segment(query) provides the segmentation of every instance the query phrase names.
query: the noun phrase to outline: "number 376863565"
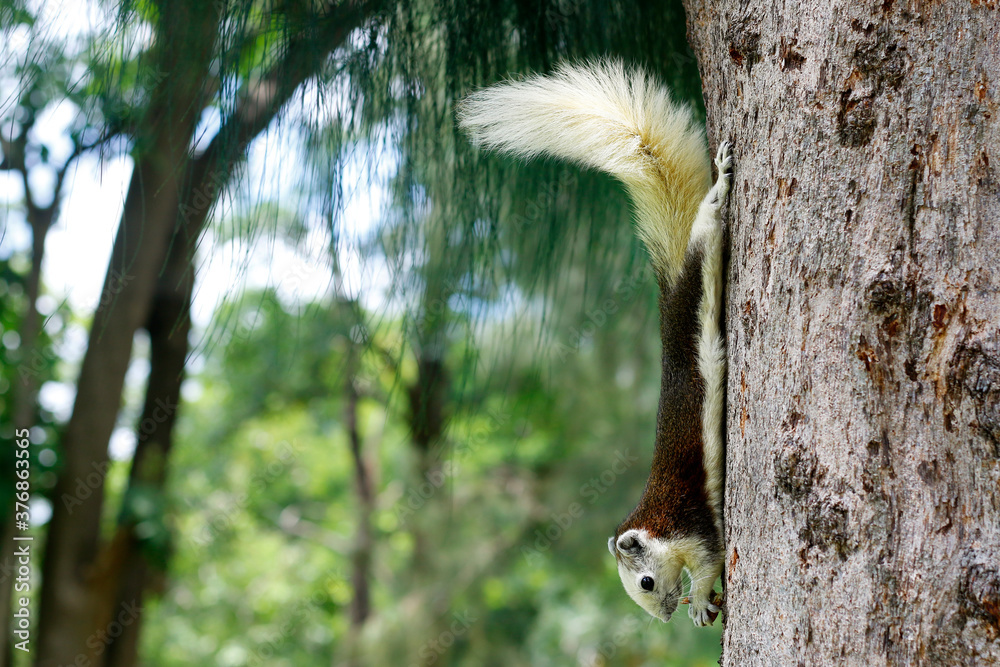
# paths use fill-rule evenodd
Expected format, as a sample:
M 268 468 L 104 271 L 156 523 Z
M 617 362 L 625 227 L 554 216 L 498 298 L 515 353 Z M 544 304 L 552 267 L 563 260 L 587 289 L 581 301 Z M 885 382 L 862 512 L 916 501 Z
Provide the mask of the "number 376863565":
M 28 429 L 20 429 L 15 432 L 16 457 L 15 472 L 17 479 L 15 483 L 15 522 L 27 522 L 29 517 L 28 504 L 30 493 L 29 475 L 30 471 L 29 447 L 30 443 Z

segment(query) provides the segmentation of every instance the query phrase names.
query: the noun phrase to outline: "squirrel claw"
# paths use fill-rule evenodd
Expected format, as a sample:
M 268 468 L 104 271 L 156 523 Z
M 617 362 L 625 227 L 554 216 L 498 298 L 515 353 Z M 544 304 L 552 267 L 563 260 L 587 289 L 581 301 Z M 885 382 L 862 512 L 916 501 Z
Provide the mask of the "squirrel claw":
M 695 626 L 702 627 L 712 625 L 717 617 L 722 611 L 721 605 L 722 601 L 721 596 L 713 592 L 710 596 L 700 597 L 697 596 L 686 598 L 689 602 L 690 606 L 688 612 Z
M 721 611 L 720 607 L 706 599 L 700 600 L 692 600 L 689 610 L 689 616 L 697 627 L 702 627 L 712 625 L 715 619 Z
M 715 159 L 715 163 L 719 176 L 725 173 L 732 164 L 731 145 L 728 141 L 721 141 L 718 147 Z

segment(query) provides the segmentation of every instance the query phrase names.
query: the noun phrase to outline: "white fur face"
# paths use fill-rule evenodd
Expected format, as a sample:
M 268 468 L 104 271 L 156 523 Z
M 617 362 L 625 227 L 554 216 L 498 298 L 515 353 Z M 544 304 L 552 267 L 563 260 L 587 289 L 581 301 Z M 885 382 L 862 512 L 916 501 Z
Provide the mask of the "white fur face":
M 616 556 L 619 574 L 626 592 L 641 607 L 654 617 L 666 623 L 677 607 L 682 593 L 682 570 L 684 566 L 684 547 L 677 541 L 651 537 L 646 530 L 632 529 L 622 534 L 617 541 L 612 537 L 608 544 L 610 552 Z

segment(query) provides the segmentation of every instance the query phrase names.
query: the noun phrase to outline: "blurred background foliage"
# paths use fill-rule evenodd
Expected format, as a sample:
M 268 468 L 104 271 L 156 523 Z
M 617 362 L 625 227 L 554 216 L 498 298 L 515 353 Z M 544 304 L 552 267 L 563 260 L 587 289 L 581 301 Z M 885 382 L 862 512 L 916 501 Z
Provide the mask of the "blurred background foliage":
M 36 590 L 38 653 L 26 656 L 6 645 L 1 664 L 46 664 L 44 656 L 83 656 L 93 665 L 714 665 L 721 629 L 695 630 L 682 612 L 668 626 L 652 621 L 625 596 L 604 543 L 642 491 L 651 455 L 660 374 L 655 283 L 631 231 L 626 197 L 616 182 L 547 160 L 525 164 L 478 153 L 455 129 L 454 103 L 475 87 L 577 58 L 612 56 L 647 67 L 697 108 L 702 103 L 697 68 L 686 46 L 681 3 L 631 0 L 297 2 L 289 0 L 86 3 L 89 23 L 68 32 L 53 29 L 56 3 L 2 1 L 0 25 L 6 44 L 0 66 L 4 202 L 0 264 L 3 437 L 24 426 L 32 432 L 33 533 L 50 548 Z M 171 208 L 168 247 L 148 299 L 152 315 L 136 323 L 119 411 L 109 417 L 128 445 L 108 460 L 108 438 L 91 443 L 71 434 L 89 392 L 71 390 L 86 377 L 86 330 L 123 312 L 142 280 L 112 264 L 95 310 L 83 311 L 46 286 L 45 241 L 74 185 L 66 176 L 88 159 L 96 167 L 121 157 L 135 166 L 157 163 L 160 127 L 192 115 L 178 169 L 187 190 Z M 88 606 L 70 608 L 58 594 L 80 582 L 62 580 L 57 560 L 75 547 L 63 535 L 85 530 L 92 494 L 99 499 L 90 555 L 102 575 L 84 581 Z M 204 322 L 191 315 L 212 266 L 228 274 L 227 294 Z M 171 38 L 211 44 L 201 65 L 163 59 Z M 281 272 L 255 258 L 260 247 L 285 249 L 295 260 Z M 5 544 L 10 543 L 12 466 L 4 463 Z M 81 500 L 76 469 L 108 470 Z M 55 140 L 37 125 L 70 108 Z M 73 627 L 85 645 L 75 647 L 64 628 Z M 67 489 L 81 509 L 67 514 Z M 247 114 L 268 93 L 274 100 Z

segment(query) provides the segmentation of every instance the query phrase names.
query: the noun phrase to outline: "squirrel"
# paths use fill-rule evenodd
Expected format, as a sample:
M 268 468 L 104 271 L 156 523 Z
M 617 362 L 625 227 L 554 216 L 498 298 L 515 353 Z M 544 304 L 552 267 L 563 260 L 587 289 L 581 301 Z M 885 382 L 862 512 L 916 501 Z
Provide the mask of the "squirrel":
M 705 137 L 690 108 L 672 101 L 669 91 L 639 68 L 627 67 L 614 59 L 559 66 L 553 74 L 502 82 L 472 93 L 458 105 L 458 122 L 476 146 L 528 159 L 543 154 L 609 173 L 623 182 L 632 201 L 637 234 L 647 249 L 658 282 L 662 356 L 662 383 L 651 472 L 638 504 L 619 525 L 607 543 L 626 591 L 646 612 L 666 623 L 682 600 L 682 569 L 690 576 L 689 615 L 696 626 L 711 625 L 720 609 L 713 599 L 713 583 L 722 574 L 724 559 L 722 495 L 725 352 L 720 324 L 722 285 L 722 245 L 721 210 L 729 191 L 730 147 L 722 142 L 715 156 L 718 177 L 713 186 Z

